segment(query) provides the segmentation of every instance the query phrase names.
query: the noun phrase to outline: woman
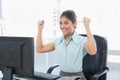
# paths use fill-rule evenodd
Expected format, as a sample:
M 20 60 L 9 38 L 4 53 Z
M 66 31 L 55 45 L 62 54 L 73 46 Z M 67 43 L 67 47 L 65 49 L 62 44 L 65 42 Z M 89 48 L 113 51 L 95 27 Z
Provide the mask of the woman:
M 92 35 L 89 27 L 90 19 L 89 19 L 85 17 L 83 19 L 85 30 L 86 28 L 87 37 L 85 37 L 78 35 L 75 31 L 75 29 L 77 25 L 77 21 L 75 12 L 72 10 L 67 10 L 63 12 L 60 17 L 60 28 L 63 34 L 63 36 L 61 38 L 57 39 L 53 42 L 50 43 L 46 45 L 43 45 L 42 40 L 42 30 L 44 26 L 44 21 L 40 21 L 38 24 L 38 31 L 36 44 L 37 46 L 37 52 L 42 53 L 51 51 L 56 50 L 57 55 L 58 54 L 60 62 L 60 75 L 63 76 L 83 76 L 85 78 L 83 73 L 82 72 L 82 60 L 83 58 L 87 53 L 91 55 L 95 55 L 96 53 L 96 45 L 93 35 Z

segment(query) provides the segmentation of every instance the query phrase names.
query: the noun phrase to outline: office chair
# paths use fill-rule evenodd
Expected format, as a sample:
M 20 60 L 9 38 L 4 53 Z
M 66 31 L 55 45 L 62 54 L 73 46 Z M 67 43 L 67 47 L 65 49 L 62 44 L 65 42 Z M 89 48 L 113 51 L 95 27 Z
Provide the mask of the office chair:
M 107 73 L 109 70 L 109 68 L 107 66 L 107 53 L 108 47 L 106 38 L 103 37 L 98 35 L 93 35 L 95 39 L 97 48 L 97 52 L 96 55 L 92 55 L 92 56 L 88 54 L 84 56 L 83 61 L 83 72 L 87 80 L 106 80 L 107 74 Z M 52 66 L 48 69 L 47 73 L 50 73 L 51 74 L 54 68 L 58 67 L 60 65 L 54 65 L 56 66 Z M 82 36 L 86 36 L 86 34 L 81 34 Z

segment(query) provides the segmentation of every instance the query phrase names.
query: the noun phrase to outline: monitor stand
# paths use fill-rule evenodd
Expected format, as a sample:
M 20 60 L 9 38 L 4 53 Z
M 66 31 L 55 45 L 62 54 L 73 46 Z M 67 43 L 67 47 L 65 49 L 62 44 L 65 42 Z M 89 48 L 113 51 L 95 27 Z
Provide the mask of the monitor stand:
M 3 80 L 12 80 L 13 78 L 12 69 L 10 68 L 4 68 L 3 71 Z

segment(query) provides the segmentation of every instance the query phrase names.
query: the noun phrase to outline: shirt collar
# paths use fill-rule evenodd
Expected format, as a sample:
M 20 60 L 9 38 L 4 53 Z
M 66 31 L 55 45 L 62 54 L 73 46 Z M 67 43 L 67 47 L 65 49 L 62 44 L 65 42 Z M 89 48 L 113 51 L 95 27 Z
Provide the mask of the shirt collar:
M 73 42 L 78 43 L 79 41 L 79 37 L 78 39 L 79 35 L 78 36 L 77 32 L 74 32 L 74 33 L 71 38 L 73 41 Z
M 64 40 L 64 36 L 63 36 L 59 39 L 58 44 L 62 42 Z
M 79 36 L 77 33 L 78 32 L 73 32 L 75 33 L 71 36 L 70 40 L 73 40 L 73 42 L 78 43 L 79 41 L 78 35 Z M 59 39 L 58 43 L 61 43 L 64 39 L 64 35 Z

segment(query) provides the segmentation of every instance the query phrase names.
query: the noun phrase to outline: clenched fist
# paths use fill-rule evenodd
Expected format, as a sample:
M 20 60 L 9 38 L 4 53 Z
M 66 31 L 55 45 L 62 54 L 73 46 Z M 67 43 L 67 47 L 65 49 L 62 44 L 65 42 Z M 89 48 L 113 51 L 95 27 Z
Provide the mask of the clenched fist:
M 85 27 L 89 27 L 90 19 L 85 17 L 83 19 L 84 25 Z
M 44 20 L 40 20 L 42 21 L 38 22 L 38 30 L 42 30 L 44 26 Z

